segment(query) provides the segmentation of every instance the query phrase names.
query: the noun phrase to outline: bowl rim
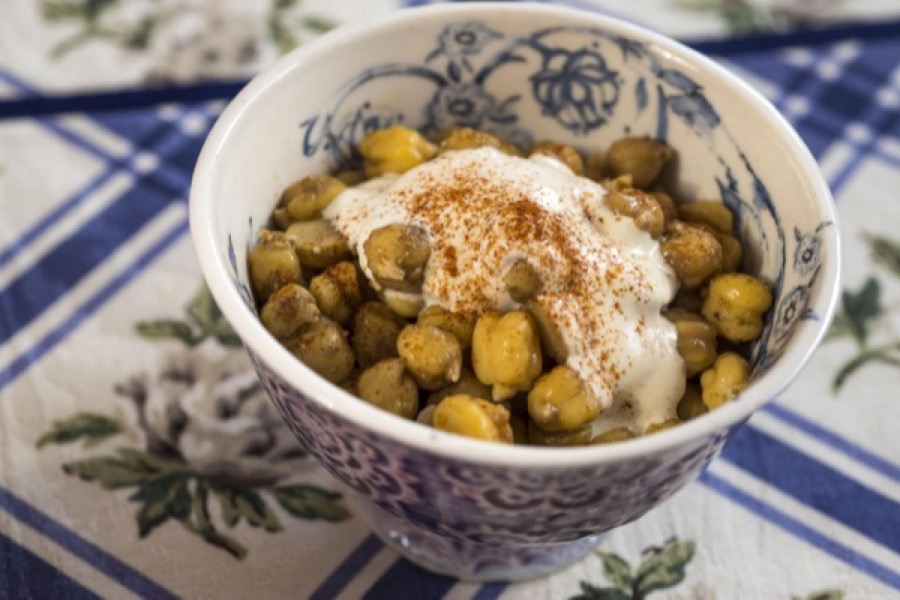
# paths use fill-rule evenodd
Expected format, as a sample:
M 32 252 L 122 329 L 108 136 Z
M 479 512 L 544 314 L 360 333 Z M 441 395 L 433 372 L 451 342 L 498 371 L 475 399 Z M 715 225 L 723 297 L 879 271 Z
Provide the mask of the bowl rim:
M 204 277 L 216 302 L 245 345 L 271 369 L 311 401 L 363 429 L 415 449 L 467 462 L 534 468 L 561 468 L 624 461 L 684 446 L 724 432 L 741 423 L 783 391 L 800 372 L 824 336 L 834 316 L 840 292 L 841 240 L 834 203 L 829 187 L 809 149 L 776 108 L 749 84 L 702 54 L 666 36 L 620 19 L 569 7 L 534 4 L 473 2 L 424 6 L 400 10 L 346 24 L 285 55 L 252 79 L 223 110 L 203 145 L 192 179 L 189 203 L 189 219 L 193 243 Z M 255 100 L 311 59 L 339 50 L 354 37 L 409 26 L 422 19 L 467 19 L 488 18 L 513 12 L 531 14 L 535 19 L 574 18 L 656 46 L 685 62 L 712 73 L 726 86 L 747 97 L 771 127 L 794 152 L 793 156 L 822 214 L 822 220 L 833 223 L 830 234 L 823 238 L 823 264 L 808 305 L 819 317 L 817 321 L 799 320 L 782 356 L 737 399 L 701 417 L 664 431 L 611 445 L 549 448 L 490 443 L 439 431 L 401 418 L 370 405 L 319 376 L 282 347 L 260 324 L 243 302 L 218 251 L 212 216 L 215 208 L 214 179 L 217 159 L 239 120 L 252 109 Z

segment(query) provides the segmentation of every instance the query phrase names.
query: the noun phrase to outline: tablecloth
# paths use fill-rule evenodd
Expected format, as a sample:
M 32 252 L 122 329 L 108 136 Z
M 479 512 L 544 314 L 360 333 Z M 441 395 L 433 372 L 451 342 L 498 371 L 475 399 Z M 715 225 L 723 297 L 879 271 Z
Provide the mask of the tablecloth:
M 306 456 L 268 404 L 236 339 L 203 285 L 188 236 L 186 200 L 192 168 L 211 123 L 244 81 L 280 54 L 344 22 L 424 2 L 283 0 L 5 0 L 0 24 L 0 598 L 350 598 L 817 599 L 900 598 L 900 179 L 900 3 L 874 0 L 578 0 L 567 4 L 620 16 L 676 36 L 715 58 L 761 91 L 791 121 L 817 158 L 837 201 L 845 244 L 842 303 L 828 337 L 798 381 L 740 429 L 702 478 L 636 522 L 611 532 L 597 552 L 554 576 L 523 583 L 470 584 L 422 571 L 384 546 L 355 514 L 346 490 Z

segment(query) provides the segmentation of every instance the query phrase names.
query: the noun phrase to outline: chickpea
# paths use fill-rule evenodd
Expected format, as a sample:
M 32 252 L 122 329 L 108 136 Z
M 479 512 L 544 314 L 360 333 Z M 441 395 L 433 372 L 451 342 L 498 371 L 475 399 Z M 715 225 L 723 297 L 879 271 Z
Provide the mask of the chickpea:
M 367 179 L 364 172 L 360 170 L 346 169 L 335 174 L 335 178 L 346 186 L 354 186 L 364 182 Z
M 339 383 L 338 386 L 339 387 L 348 393 L 354 396 L 359 396 L 358 386 L 356 380 L 353 376 L 353 374 L 351 371 L 351 377 Z
M 428 390 L 436 390 L 459 380 L 461 372 L 462 354 L 460 346 L 456 338 L 450 333 L 436 327 L 425 325 L 407 325 L 401 332 L 397 340 L 397 350 L 407 369 L 421 387 Z
M 709 277 L 719 272 L 722 266 L 722 247 L 713 235 L 701 227 L 685 223 L 681 221 L 676 221 L 668 228 L 661 245 L 662 254 L 675 272 L 684 287 L 689 290 L 697 288 Z
M 343 325 L 347 325 L 350 321 L 354 311 L 361 301 L 361 294 L 357 279 L 356 267 L 351 262 L 341 262 L 327 268 L 324 272 L 314 277 L 310 281 L 309 290 L 323 314 Z
M 518 259 L 511 265 L 502 278 L 504 284 L 510 296 L 514 301 L 522 303 L 538 294 L 541 290 L 543 284 L 539 275 L 532 265 L 525 259 Z
M 654 239 L 659 238 L 665 230 L 665 215 L 660 205 L 653 196 L 634 188 L 626 188 L 626 189 L 610 191 L 605 196 L 605 202 L 616 214 L 631 217 L 638 228 L 648 232 Z
M 635 433 L 625 427 L 617 427 L 603 432 L 594 437 L 590 440 L 590 444 L 594 445 L 614 443 L 631 439 L 636 437 Z
M 679 212 L 682 220 L 690 223 L 707 225 L 716 231 L 725 234 L 731 234 L 733 230 L 733 214 L 725 205 L 720 202 L 712 200 L 702 200 L 682 204 L 679 208 Z
M 509 411 L 501 405 L 463 394 L 459 394 L 445 397 L 434 409 L 432 416 L 432 421 L 435 428 L 440 430 L 478 439 L 496 442 L 511 443 L 513 439 L 513 433 L 509 422 L 510 416 Z
M 568 145 L 547 141 L 543 141 L 534 145 L 530 152 L 530 156 L 540 155 L 552 157 L 570 169 L 572 173 L 578 176 L 584 175 L 585 169 L 583 160 L 580 154 L 575 149 Z
M 353 318 L 351 340 L 352 347 L 361 367 L 365 368 L 387 358 L 397 357 L 397 339 L 405 324 L 403 320 L 397 316 L 381 302 L 371 301 L 362 304 L 356 312 Z
M 649 193 L 656 201 L 659 205 L 663 213 L 665 225 L 667 227 L 672 223 L 679 218 L 679 210 L 677 205 L 670 195 L 663 191 L 654 191 Z
M 666 165 L 674 155 L 673 149 L 663 143 L 647 137 L 626 137 L 618 140 L 611 145 L 606 155 L 606 169 L 613 177 L 629 173 L 633 178 L 633 186 L 640 188 L 647 188 L 655 181 Z
M 360 374 L 357 384 L 358 396 L 367 402 L 394 414 L 411 420 L 416 417 L 419 405 L 418 389 L 415 381 L 405 370 L 403 361 L 397 358 L 383 360 L 366 369 Z
M 281 287 L 271 295 L 260 312 L 260 319 L 265 328 L 276 338 L 287 338 L 294 334 L 302 325 L 319 319 L 321 314 L 314 297 L 307 289 L 296 283 L 292 283 Z
M 717 232 L 713 233 L 722 248 L 722 265 L 721 272 L 726 273 L 736 272 L 740 265 L 742 258 L 742 247 L 740 241 L 735 237 L 731 235 Z
M 705 292 L 705 290 L 688 290 L 680 289 L 670 304 L 671 308 L 680 308 L 693 313 L 700 314 L 704 298 L 701 294 L 701 291 Z
M 462 368 L 460 376 L 458 381 L 436 391 L 429 395 L 426 401 L 427 405 L 434 405 L 440 402 L 444 398 L 451 395 L 464 394 L 469 396 L 486 400 L 491 400 L 491 387 L 479 381 L 473 372 L 466 368 Z
M 351 256 L 347 240 L 326 219 L 317 220 L 293 223 L 286 231 L 284 235 L 293 245 L 300 263 L 305 267 L 316 269 L 324 269 Z
M 533 421 L 529 421 L 528 426 L 528 440 L 530 444 L 544 446 L 580 446 L 590 443 L 592 434 L 592 425 L 585 425 L 574 430 L 549 432 L 542 429 Z
M 559 364 L 565 363 L 568 356 L 568 349 L 560 331 L 550 317 L 550 314 L 538 300 L 530 300 L 525 303 L 526 309 L 533 319 L 539 335 L 542 350 Z
M 386 289 L 376 294 L 380 299 L 392 312 L 405 319 L 411 319 L 416 317 L 421 311 L 424 306 L 424 299 L 421 294 L 402 292 L 394 290 Z
M 750 372 L 750 366 L 748 362 L 736 353 L 727 352 L 720 355 L 712 367 L 704 372 L 700 378 L 702 401 L 709 410 L 714 410 L 735 397 L 745 389 L 748 383 Z
M 528 420 L 519 415 L 510 411 L 510 424 L 513 436 L 513 443 L 519 445 L 525 445 L 529 443 L 528 436 Z
M 720 271 L 722 273 L 730 273 L 738 270 L 742 257 L 742 247 L 740 241 L 734 236 L 727 233 L 723 233 L 705 223 L 700 222 L 696 222 L 691 224 L 703 229 L 715 237 L 722 249 L 722 265 Z
M 419 291 L 423 281 L 425 267 L 430 256 L 430 249 L 426 233 L 418 227 L 400 224 L 392 224 L 373 230 L 363 245 L 367 265 L 378 284 L 393 289 L 410 292 Z
M 686 377 L 690 378 L 704 370 L 714 362 L 717 354 L 717 330 L 713 325 L 698 315 L 679 308 L 673 308 L 665 311 L 664 316 L 674 324 L 678 333 L 677 348 L 683 360 L 686 372 Z
M 679 402 L 677 406 L 677 413 L 680 420 L 684 421 L 688 421 L 708 412 L 707 408 L 703 401 L 701 389 L 699 385 L 695 383 L 687 383 L 684 394 Z
M 651 434 L 659 432 L 673 428 L 680 424 L 680 421 L 676 418 L 672 418 L 661 422 L 653 423 L 649 424 L 645 429 L 645 434 Z
M 528 395 L 528 412 L 533 422 L 546 432 L 572 431 L 592 422 L 601 412 L 601 404 L 586 391 L 580 378 L 573 370 L 566 366 L 560 365 L 538 379 Z
M 760 280 L 744 273 L 729 273 L 717 277 L 710 282 L 708 294 L 703 304 L 702 315 L 715 326 L 721 336 L 733 342 L 743 342 L 753 340 L 761 334 L 763 327 L 763 317 L 772 304 L 772 296 L 767 286 Z
M 434 157 L 438 149 L 416 131 L 398 125 L 391 127 L 377 130 L 365 136 L 359 143 L 359 150 L 363 158 L 365 172 L 368 177 L 375 177 L 387 173 L 403 173 Z
M 479 380 L 486 384 L 493 386 L 492 395 L 494 400 L 502 400 L 510 397 L 518 391 L 528 390 L 541 373 L 542 357 L 537 330 L 531 317 L 525 311 L 513 311 L 502 315 L 495 312 L 488 312 L 482 315 L 476 323 L 472 343 L 472 361 L 474 370 Z
M 251 285 L 256 300 L 260 303 L 266 302 L 270 295 L 283 286 L 290 283 L 300 283 L 302 280 L 300 264 L 292 246 L 283 233 L 265 230 L 261 230 L 259 234 L 259 241 L 250 251 L 248 257 L 248 267 Z
M 501 146 L 501 140 L 496 136 L 486 132 L 466 127 L 459 127 L 452 129 L 441 138 L 438 147 L 438 152 L 442 153 L 453 150 L 472 149 L 484 147 L 490 147 L 499 149 Z
M 427 307 L 418 314 L 417 323 L 421 325 L 429 325 L 437 327 L 454 335 L 457 339 L 462 350 L 464 350 L 471 346 L 471 343 L 475 325 L 475 319 L 463 314 L 452 312 L 438 305 L 432 305 Z
M 434 426 L 433 420 L 433 416 L 436 405 L 427 405 L 421 410 L 419 412 L 416 417 L 416 422 L 432 427 Z
M 513 156 L 522 156 L 519 148 L 510 142 L 494 134 L 466 127 L 457 127 L 446 132 L 439 138 L 439 154 L 450 150 L 473 149 L 483 147 L 490 147 L 495 148 L 506 154 Z
M 602 152 L 597 152 L 595 153 L 589 154 L 584 162 L 584 176 L 596 181 L 600 181 L 604 179 L 605 175 L 605 167 L 606 155 Z
M 300 360 L 323 377 L 334 383 L 342 382 L 350 376 L 354 365 L 354 354 L 340 325 L 328 319 L 323 318 L 303 325 L 296 334 L 284 342 L 285 347 Z
M 273 213 L 273 217 L 277 224 L 285 229 L 292 223 L 296 221 L 308 221 L 318 216 L 346 187 L 339 179 L 325 175 L 311 175 L 297 181 L 284 190 L 279 201 L 279 205 Z

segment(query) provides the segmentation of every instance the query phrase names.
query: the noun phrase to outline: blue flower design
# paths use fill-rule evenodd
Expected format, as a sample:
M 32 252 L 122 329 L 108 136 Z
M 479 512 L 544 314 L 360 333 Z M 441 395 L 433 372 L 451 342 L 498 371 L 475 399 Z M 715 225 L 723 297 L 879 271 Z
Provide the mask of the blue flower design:
M 474 21 L 448 25 L 438 37 L 438 51 L 451 58 L 462 58 L 473 55 L 478 54 L 486 44 L 493 40 L 501 38 L 500 34 L 490 29 L 480 22 Z
M 427 108 L 428 122 L 438 129 L 444 128 L 455 125 L 476 128 L 480 127 L 483 121 L 492 115 L 497 105 L 496 99 L 476 83 L 462 83 L 458 84 L 449 84 L 439 89 L 430 102 Z
M 542 69 L 531 77 L 533 95 L 545 114 L 551 116 L 569 130 L 585 133 L 605 124 L 619 98 L 620 82 L 616 72 L 610 69 L 601 55 L 591 50 L 583 49 L 572 52 L 560 49 L 544 50 Z
M 795 229 L 795 236 L 797 240 L 797 246 L 794 253 L 794 267 L 798 274 L 804 277 L 814 272 L 821 262 L 821 249 L 822 241 L 820 236 L 816 233 L 805 235 L 801 235 L 799 231 Z
M 795 324 L 803 315 L 807 307 L 809 300 L 809 287 L 802 285 L 796 287 L 781 301 L 776 312 L 774 322 L 775 338 L 779 339 L 783 338 L 791 332 Z

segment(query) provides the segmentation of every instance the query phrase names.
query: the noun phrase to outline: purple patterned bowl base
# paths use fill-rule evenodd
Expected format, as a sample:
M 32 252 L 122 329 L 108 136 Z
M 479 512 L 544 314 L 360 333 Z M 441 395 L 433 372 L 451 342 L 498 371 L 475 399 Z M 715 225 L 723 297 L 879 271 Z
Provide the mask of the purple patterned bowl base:
M 302 444 L 330 473 L 350 487 L 358 498 L 361 513 L 381 538 L 416 563 L 434 571 L 474 580 L 522 579 L 534 577 L 559 569 L 583 556 L 599 543 L 602 533 L 637 518 L 697 477 L 721 448 L 729 432 L 724 430 L 668 449 L 616 461 L 605 461 L 577 466 L 550 466 L 508 465 L 465 460 L 410 446 L 365 428 L 329 410 L 288 383 L 251 352 L 250 354 L 268 394 Z
M 377 536 L 388 546 L 397 551 L 410 561 L 430 571 L 464 580 L 479 582 L 521 580 L 539 577 L 557 571 L 587 555 L 600 544 L 605 534 L 596 534 L 572 542 L 534 545 L 519 545 L 509 544 L 497 545 L 485 544 L 438 535 L 393 516 L 359 495 L 355 495 L 354 506 L 358 515 L 365 519 Z

